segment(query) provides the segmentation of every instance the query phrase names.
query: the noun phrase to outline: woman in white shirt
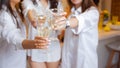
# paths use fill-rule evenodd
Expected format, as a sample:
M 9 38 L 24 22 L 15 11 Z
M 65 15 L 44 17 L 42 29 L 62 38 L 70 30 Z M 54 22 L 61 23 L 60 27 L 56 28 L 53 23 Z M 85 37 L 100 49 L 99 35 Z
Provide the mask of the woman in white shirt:
M 51 43 L 48 48 L 44 50 L 42 49 L 43 50 L 37 49 L 33 49 L 29 50 L 28 56 L 29 56 L 31 61 L 30 62 L 32 68 L 58 68 L 60 57 L 61 59 L 61 52 L 60 43 L 58 39 L 55 41 L 51 41 Z M 29 39 L 34 39 L 34 35 L 35 36 L 37 31 L 35 27 L 37 26 L 36 24 L 35 13 L 39 12 L 38 13 L 38 15 L 40 11 L 38 11 L 43 9 L 44 12 L 40 12 L 43 13 L 50 10 L 50 4 L 51 2 L 47 0 L 24 0 L 22 3 L 22 5 L 24 9 L 24 13 L 25 17 L 31 24 L 29 24 L 29 32 L 31 33 L 28 33 L 32 35 L 29 36 Z M 53 1 L 55 0 L 51 0 Z
M 64 16 L 56 20 L 56 24 L 59 25 L 66 24 L 66 26 L 64 42 L 62 53 L 62 59 L 61 68 L 98 68 L 98 58 L 97 53 L 98 37 L 98 26 L 99 14 L 98 10 L 93 2 L 93 0 L 68 0 L 68 2 L 71 8 L 72 8 L 71 10 L 71 14 L 66 22 L 66 18 Z M 57 27 L 56 29 L 62 29 L 58 27 Z M 62 13 L 60 13 L 64 15 L 66 14 Z
M 20 0 L 0 0 L 0 68 L 26 68 L 26 50 L 23 49 L 28 49 L 35 48 L 33 49 L 40 48 L 46 48 L 46 46 L 42 47 L 39 45 L 48 45 L 49 41 L 48 40 L 41 37 L 36 37 L 35 40 L 27 40 L 26 37 L 26 32 L 27 34 L 26 30 L 25 21 L 24 23 L 21 16 L 20 18 L 21 13 L 16 10 L 15 6 L 18 4 L 19 4 Z M 20 8 L 19 9 L 20 11 Z

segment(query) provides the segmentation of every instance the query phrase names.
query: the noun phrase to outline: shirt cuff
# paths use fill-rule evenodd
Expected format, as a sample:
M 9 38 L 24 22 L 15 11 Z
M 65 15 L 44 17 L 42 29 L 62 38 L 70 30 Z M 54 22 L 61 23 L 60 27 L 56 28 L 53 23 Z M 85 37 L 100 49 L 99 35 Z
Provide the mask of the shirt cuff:
M 21 39 L 17 39 L 16 44 L 16 48 L 17 50 L 21 50 L 24 49 L 22 45 L 22 43 L 25 38 L 19 38 Z

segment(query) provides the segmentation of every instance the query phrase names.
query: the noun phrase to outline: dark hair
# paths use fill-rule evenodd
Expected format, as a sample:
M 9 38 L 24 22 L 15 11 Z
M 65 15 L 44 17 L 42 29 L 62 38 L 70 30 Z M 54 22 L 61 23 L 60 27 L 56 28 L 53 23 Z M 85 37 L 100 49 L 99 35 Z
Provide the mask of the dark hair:
M 18 22 L 14 14 L 10 4 L 10 0 L 0 0 L 0 10 L 1 10 L 3 5 L 4 5 L 8 8 L 6 9 L 9 10 L 11 14 L 16 20 Z M 19 8 L 16 7 L 18 14 L 19 12 L 19 16 L 20 15 L 23 17 L 21 5 L 20 3 L 18 4 Z M 23 21 L 23 18 L 20 19 Z M 19 9 L 21 12 L 18 11 Z M 22 1 L 23 0 L 21 0 L 21 1 Z
M 50 9 L 55 8 L 57 8 L 58 2 L 58 0 L 49 0 L 50 4 Z
M 11 10 L 10 11 L 13 15 L 12 8 L 10 6 L 10 0 L 0 0 L 0 10 L 1 10 L 3 5 L 4 5 L 9 9 L 7 10 Z
M 58 2 L 58 0 L 49 0 L 50 4 L 50 9 L 55 8 L 57 8 Z M 33 4 L 37 4 L 36 0 L 32 0 Z
M 22 21 L 24 21 L 24 18 L 25 20 L 22 10 L 23 12 L 22 3 L 21 2 L 19 3 L 15 6 L 18 14 L 20 15 Z M 22 1 L 24 0 L 20 0 Z
M 32 0 L 33 4 L 37 4 L 36 0 Z
M 84 11 L 92 6 L 95 6 L 94 2 L 92 1 L 94 0 L 82 0 L 81 6 L 82 8 L 82 12 L 84 12 Z M 70 7 L 71 8 L 75 5 L 70 1 L 72 0 L 67 0 Z
M 96 5 L 97 7 L 99 3 L 99 0 L 93 0 Z

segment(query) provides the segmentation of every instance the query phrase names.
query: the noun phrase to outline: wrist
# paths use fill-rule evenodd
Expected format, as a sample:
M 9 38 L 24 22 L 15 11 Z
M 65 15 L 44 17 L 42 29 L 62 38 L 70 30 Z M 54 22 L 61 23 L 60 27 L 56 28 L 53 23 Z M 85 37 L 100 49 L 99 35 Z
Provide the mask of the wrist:
M 66 28 L 70 27 L 70 21 L 68 20 L 66 20 Z
M 29 40 L 25 39 L 24 41 L 23 39 L 22 45 L 24 49 L 34 49 L 35 48 L 34 44 L 34 40 Z

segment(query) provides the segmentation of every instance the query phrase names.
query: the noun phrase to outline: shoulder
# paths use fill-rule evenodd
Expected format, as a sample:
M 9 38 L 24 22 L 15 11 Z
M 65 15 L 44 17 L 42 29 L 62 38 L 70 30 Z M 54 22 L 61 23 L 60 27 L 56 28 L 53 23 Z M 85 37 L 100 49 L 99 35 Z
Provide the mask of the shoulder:
M 11 21 L 12 20 L 11 15 L 10 13 L 4 10 L 1 10 L 0 13 L 0 20 L 1 18 L 0 23 L 5 23 L 7 21 Z
M 82 13 L 84 14 L 95 15 L 99 15 L 99 12 L 97 7 L 92 6 L 89 8 L 84 12 Z
M 99 13 L 98 8 L 94 6 L 91 6 L 91 7 L 86 10 L 86 11 L 90 11 L 97 12 Z
M 98 20 L 99 18 L 100 13 L 99 12 L 97 8 L 97 7 L 92 6 L 89 8 L 84 12 L 80 14 L 82 16 L 87 19 L 93 20 L 91 19 L 95 20 L 94 19 Z
M 33 7 L 33 2 L 30 0 L 25 0 L 23 1 L 22 2 L 22 6 L 23 8 L 28 7 L 30 6 L 31 8 L 31 4 Z
M 33 9 L 34 8 L 34 4 L 33 4 L 32 0 L 24 0 L 22 3 L 23 10 L 24 9 Z

